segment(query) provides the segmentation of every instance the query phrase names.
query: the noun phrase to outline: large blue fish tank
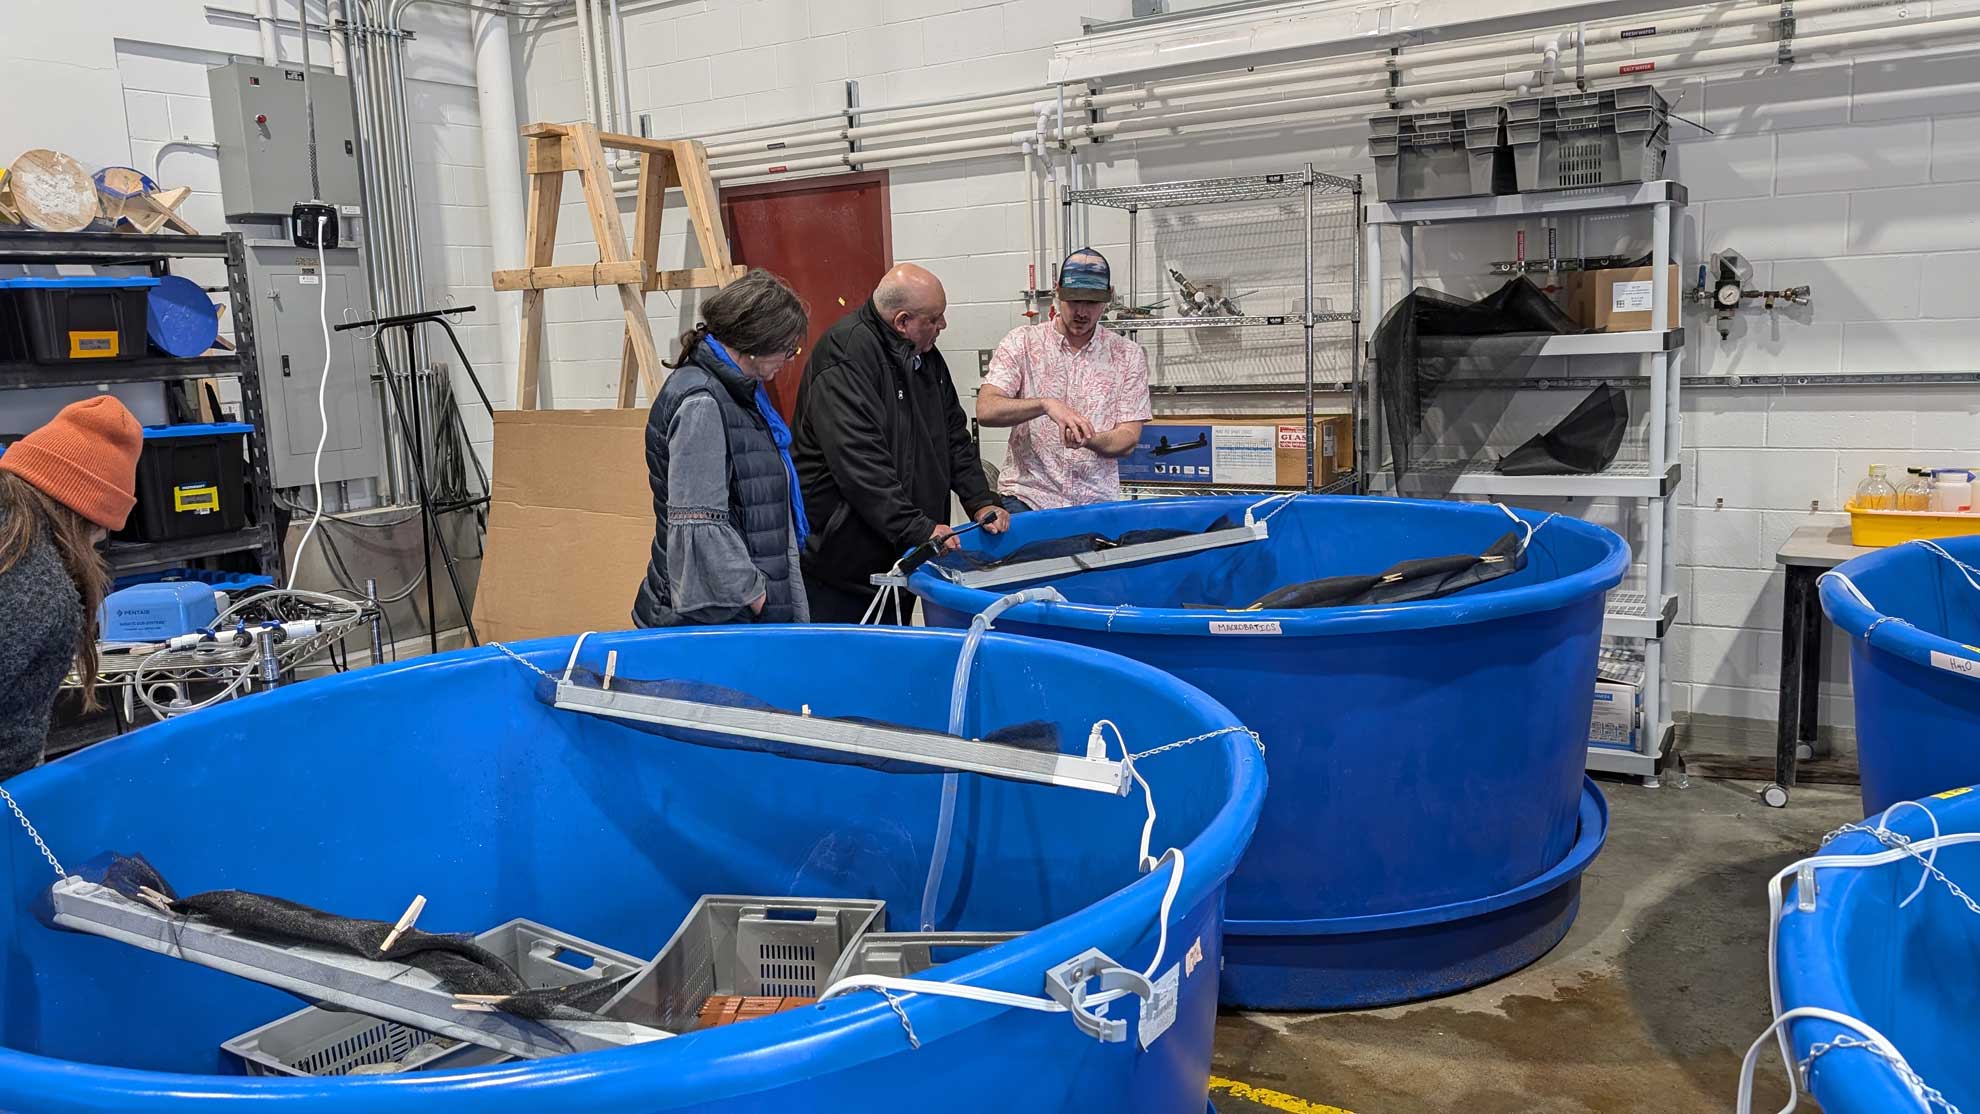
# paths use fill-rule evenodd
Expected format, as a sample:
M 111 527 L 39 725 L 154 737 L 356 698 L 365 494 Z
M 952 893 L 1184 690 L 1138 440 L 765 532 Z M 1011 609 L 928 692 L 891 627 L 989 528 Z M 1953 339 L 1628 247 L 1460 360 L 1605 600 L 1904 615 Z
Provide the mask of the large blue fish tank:
M 1010 608 L 995 629 L 1104 649 L 1156 666 L 1214 696 L 1261 734 L 1274 784 L 1252 847 L 1230 885 L 1223 994 L 1226 1005 L 1268 1009 L 1358 1008 L 1426 998 L 1486 982 L 1534 961 L 1564 936 L 1578 908 L 1580 875 L 1602 846 L 1608 819 L 1602 794 L 1584 774 L 1605 593 L 1619 582 L 1630 558 L 1616 534 L 1583 521 L 1483 505 L 1381 498 L 1312 496 L 1261 504 L 1256 496 L 1159 499 L 1021 514 L 1003 536 L 971 535 L 966 548 L 988 563 L 1042 540 L 1085 534 L 1116 538 L 1151 530 L 1200 532 L 1253 515 L 1268 531 L 1264 539 L 1034 581 L 1064 596 Z M 1445 597 L 1416 602 L 1313 609 L 1232 610 L 1295 582 L 1377 572 L 1414 559 L 1484 552 L 1511 532 L 1526 545 L 1517 571 Z M 964 626 L 1012 587 L 971 588 L 926 565 L 909 578 L 931 625 Z
M 1898 801 L 1922 798 L 1941 790 L 1980 783 L 1980 626 L 1980 535 L 1895 546 L 1853 559 L 1822 577 L 1819 588 L 1822 605 L 1831 622 L 1848 634 L 1862 799 L 1866 811 L 1878 812 Z
M 1974 1018 L 1980 1015 L 1980 918 L 1967 895 L 1980 892 L 1980 790 L 1960 786 L 1890 809 L 1830 841 L 1810 865 L 1776 882 L 1781 897 L 1774 962 L 1778 1016 L 1788 1016 L 1786 1048 L 1798 1080 L 1827 1114 L 1884 1114 L 1891 1111 L 1980 1109 L 1980 1061 L 1973 1053 Z M 1931 1103 L 1923 1088 L 1935 1089 L 1945 1102 Z M 1944 878 L 1927 876 L 1927 863 Z
M 1102 719 L 1135 751 L 1198 734 L 1208 738 L 1134 763 L 1158 807 L 1151 847 L 1184 851 L 1145 870 L 1136 849 L 1148 809 L 1143 799 L 981 774 L 959 776 L 945 861 L 930 907 L 934 930 L 1014 934 L 998 944 L 936 959 L 913 979 L 1043 1000 L 1047 970 L 1094 948 L 1134 971 L 1157 958 L 1173 989 L 1158 1018 L 1133 996 L 1090 1008 L 1122 1026 L 1124 1039 L 1097 1040 L 1065 1013 L 927 993 L 850 993 L 784 1012 L 648 1043 L 462 1069 L 336 1076 L 250 1076 L 221 1044 L 305 1005 L 272 986 L 90 933 L 50 927 L 51 867 L 21 830 L 4 839 L 10 914 L 0 920 L 0 1110 L 51 1111 L 610 1112 L 848 1110 L 938 1102 L 944 1110 L 1131 1110 L 1203 1114 L 1217 1006 L 1225 887 L 1260 815 L 1266 775 L 1255 743 L 1216 700 L 1148 666 L 1084 647 L 991 634 L 976 648 L 966 712 L 971 739 L 1022 723 L 1080 757 Z M 688 740 L 671 731 L 553 706 L 543 688 L 572 658 L 571 638 L 518 646 L 526 665 L 491 647 L 310 681 L 145 729 L 13 778 L 6 786 L 71 872 L 99 853 L 141 854 L 181 891 L 238 887 L 349 916 L 392 921 L 415 893 L 427 897 L 421 930 L 477 932 L 521 917 L 633 957 L 654 957 L 704 894 L 884 900 L 888 931 L 919 929 L 945 777 Z M 807 716 L 857 718 L 935 734 L 947 727 L 961 634 L 816 627 L 647 632 L 589 636 L 578 658 L 592 672 L 710 685 Z

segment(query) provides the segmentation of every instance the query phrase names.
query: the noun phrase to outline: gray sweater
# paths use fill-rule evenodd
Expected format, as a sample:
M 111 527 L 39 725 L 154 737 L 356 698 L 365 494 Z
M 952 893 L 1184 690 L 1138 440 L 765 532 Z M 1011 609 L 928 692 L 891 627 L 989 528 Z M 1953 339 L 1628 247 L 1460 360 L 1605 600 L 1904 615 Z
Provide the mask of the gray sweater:
M 73 665 L 75 643 L 82 621 L 81 599 L 56 549 L 45 536 L 32 545 L 15 565 L 0 573 L 0 780 L 37 766 L 42 760 L 53 704 L 62 681 Z M 10 512 L 0 507 L 0 522 Z

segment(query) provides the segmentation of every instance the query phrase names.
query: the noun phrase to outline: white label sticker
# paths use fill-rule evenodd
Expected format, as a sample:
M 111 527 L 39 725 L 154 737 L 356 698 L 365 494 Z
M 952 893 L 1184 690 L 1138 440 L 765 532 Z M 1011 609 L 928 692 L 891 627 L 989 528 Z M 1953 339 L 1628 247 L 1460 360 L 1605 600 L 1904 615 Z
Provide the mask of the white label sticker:
M 1180 965 L 1172 965 L 1153 982 L 1154 995 L 1143 1003 L 1139 1031 L 1139 1043 L 1143 1049 L 1148 1049 L 1176 1020 L 1181 976 Z
M 341 204 L 338 207 L 340 213 L 345 216 L 355 217 L 360 215 L 360 209 L 358 205 L 352 204 Z
M 1934 667 L 1972 677 L 1980 677 L 1980 661 L 1955 656 L 1934 650 L 1930 652 L 1930 661 Z
M 1282 633 L 1280 622 L 1275 620 L 1267 621 L 1223 621 L 1211 620 L 1209 624 L 1209 632 L 1213 634 L 1266 634 L 1277 635 Z
M 1221 425 L 1213 427 L 1212 444 L 1212 481 L 1219 484 L 1244 485 L 1273 485 L 1276 481 L 1277 427 L 1264 425 L 1255 426 Z
M 305 274 L 298 276 L 298 283 L 305 286 L 312 285 L 318 285 L 320 281 L 319 277 L 313 274 Z
M 1653 309 L 1653 282 L 1649 280 L 1627 282 L 1616 282 L 1612 289 L 1612 312 L 1647 312 Z

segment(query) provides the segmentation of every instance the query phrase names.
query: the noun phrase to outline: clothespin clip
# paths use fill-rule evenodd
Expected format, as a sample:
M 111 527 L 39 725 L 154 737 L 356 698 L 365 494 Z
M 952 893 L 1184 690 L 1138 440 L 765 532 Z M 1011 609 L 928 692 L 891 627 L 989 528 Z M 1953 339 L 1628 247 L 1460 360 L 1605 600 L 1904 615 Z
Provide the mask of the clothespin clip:
M 616 650 L 608 651 L 605 669 L 602 680 L 602 686 L 603 690 L 609 690 L 611 683 L 616 672 L 618 654 Z
M 426 901 L 423 895 L 416 895 L 378 949 L 381 954 L 389 952 L 401 935 L 410 930 L 425 907 Z

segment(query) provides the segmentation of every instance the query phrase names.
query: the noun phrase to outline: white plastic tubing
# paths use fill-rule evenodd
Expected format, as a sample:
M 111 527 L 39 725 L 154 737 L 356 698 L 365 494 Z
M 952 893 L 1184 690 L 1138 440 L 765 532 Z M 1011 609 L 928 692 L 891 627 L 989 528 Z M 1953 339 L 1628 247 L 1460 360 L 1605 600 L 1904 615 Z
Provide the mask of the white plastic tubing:
M 1044 155 L 1103 139 L 1186 134 L 1196 128 L 1262 127 L 1332 118 L 1345 120 L 1384 108 L 1535 88 L 1572 77 L 1578 56 L 1585 79 L 1597 83 L 1656 80 L 1667 74 L 1768 65 L 1779 57 L 1779 4 L 1751 3 L 1653 13 L 1558 31 L 1350 56 L 1288 67 L 1142 84 L 1107 92 L 1067 90 L 1065 125 L 1058 124 L 1056 90 L 1018 91 L 939 104 L 860 109 L 861 119 L 879 122 L 825 127 L 818 116 L 781 125 L 755 125 L 705 136 L 716 180 L 725 181 L 950 160 L 1025 150 Z M 1798 0 L 1792 51 L 1797 60 L 1925 41 L 1947 43 L 1980 38 L 1980 16 L 1919 19 L 1895 0 Z M 1649 44 L 1673 41 L 1670 51 L 1649 54 Z M 1108 114 L 1098 122 L 1086 115 L 1099 109 Z

